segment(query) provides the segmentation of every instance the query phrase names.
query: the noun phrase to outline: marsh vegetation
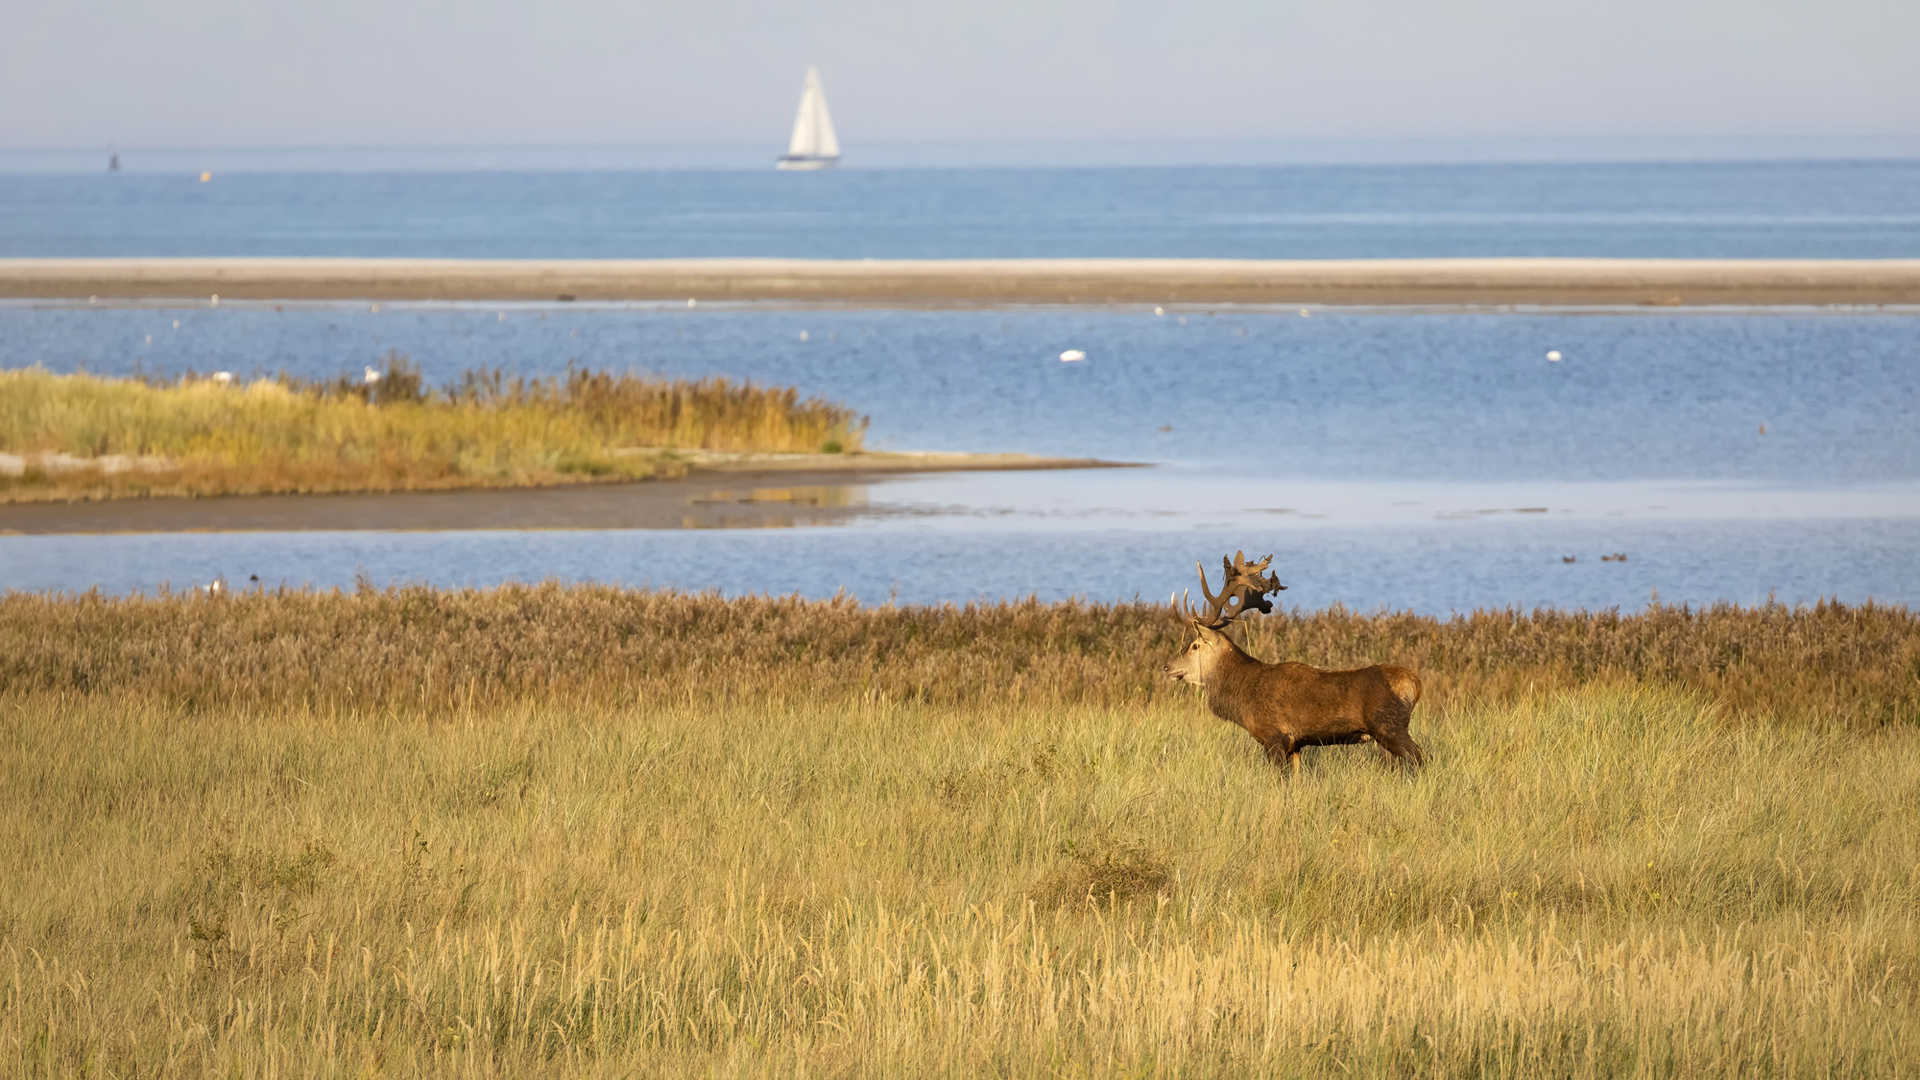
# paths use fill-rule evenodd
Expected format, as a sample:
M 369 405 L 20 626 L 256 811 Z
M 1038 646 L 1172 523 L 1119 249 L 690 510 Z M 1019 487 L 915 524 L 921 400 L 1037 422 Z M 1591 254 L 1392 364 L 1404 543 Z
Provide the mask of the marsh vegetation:
M 1329 611 L 1248 619 L 1251 652 L 1333 666 L 1388 659 L 1419 669 L 1429 688 L 1413 724 L 1430 757 L 1417 777 L 1380 767 L 1374 747 L 1316 749 L 1291 783 L 1159 670 L 1186 636 L 1164 607 L 1029 603 L 918 609 L 545 586 L 470 592 L 407 589 L 120 598 L 0 597 L 0 858 L 0 1051 L 11 1075 L 687 1075 L 1905 1075 L 1920 1037 L 1920 620 L 1878 607 L 1651 609 L 1641 615 L 1487 612 L 1452 620 Z
M 443 387 L 431 388 L 404 358 L 392 355 L 378 378 L 308 382 L 284 376 L 246 381 L 188 376 L 176 380 L 122 379 L 30 369 L 0 372 L 0 450 L 16 460 L 18 468 L 0 474 L 0 502 L 50 499 L 425 490 L 544 485 L 676 475 L 686 467 L 676 451 L 785 452 L 855 452 L 862 444 L 866 423 L 848 408 L 780 388 L 722 379 L 680 380 L 575 370 L 549 379 L 507 378 L 499 372 L 467 372 Z

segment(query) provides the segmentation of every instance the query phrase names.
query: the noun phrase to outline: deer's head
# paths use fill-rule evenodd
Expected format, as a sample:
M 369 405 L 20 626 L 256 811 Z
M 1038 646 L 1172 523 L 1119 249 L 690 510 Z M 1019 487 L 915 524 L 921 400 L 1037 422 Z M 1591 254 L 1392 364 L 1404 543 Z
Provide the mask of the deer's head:
M 1205 688 L 1224 660 L 1240 651 L 1223 632 L 1196 623 L 1196 638 L 1166 666 L 1166 673 L 1174 680 Z
M 1198 564 L 1202 591 L 1208 605 L 1205 613 L 1196 612 L 1184 597 L 1174 608 L 1192 622 L 1196 635 L 1195 640 L 1165 669 L 1174 680 L 1205 686 L 1223 659 L 1241 652 L 1224 631 L 1237 617 L 1250 608 L 1271 614 L 1272 604 L 1265 594 L 1286 589 L 1275 576 L 1265 573 L 1272 560 L 1272 554 L 1257 563 L 1248 563 L 1241 551 L 1230 560 L 1223 557 L 1224 582 L 1218 595 L 1211 590 L 1204 567 Z

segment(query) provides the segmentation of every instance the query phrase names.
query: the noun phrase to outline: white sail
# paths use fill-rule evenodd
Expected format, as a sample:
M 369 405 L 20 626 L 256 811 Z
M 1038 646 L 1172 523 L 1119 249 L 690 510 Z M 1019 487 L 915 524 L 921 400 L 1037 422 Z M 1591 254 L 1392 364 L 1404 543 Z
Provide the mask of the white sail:
M 816 148 L 813 152 L 819 157 L 838 158 L 841 152 L 838 140 L 832 123 L 823 89 L 819 81 L 817 70 L 810 66 L 807 81 L 807 91 L 803 96 L 812 103 L 815 116 L 814 127 L 816 138 Z
M 825 97 L 816 68 L 809 66 L 805 85 L 787 154 L 777 164 L 784 169 L 829 167 L 836 162 L 840 154 L 840 148 L 830 117 Z

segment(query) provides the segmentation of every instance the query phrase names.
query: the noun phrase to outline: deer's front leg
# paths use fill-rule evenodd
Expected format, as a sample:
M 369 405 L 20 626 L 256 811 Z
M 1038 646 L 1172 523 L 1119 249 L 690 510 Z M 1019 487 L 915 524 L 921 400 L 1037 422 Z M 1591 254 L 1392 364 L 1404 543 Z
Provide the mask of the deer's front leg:
M 1277 767 L 1285 763 L 1291 777 L 1298 777 L 1301 765 L 1300 749 L 1291 738 L 1282 733 L 1264 744 L 1264 750 L 1269 761 Z

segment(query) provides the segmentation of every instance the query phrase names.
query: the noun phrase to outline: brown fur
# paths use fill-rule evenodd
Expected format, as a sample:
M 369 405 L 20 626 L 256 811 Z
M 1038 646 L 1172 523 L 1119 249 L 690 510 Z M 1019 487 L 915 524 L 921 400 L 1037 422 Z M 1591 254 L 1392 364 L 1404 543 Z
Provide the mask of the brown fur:
M 1408 735 L 1408 726 L 1422 687 L 1416 674 L 1405 668 L 1378 665 L 1345 671 L 1324 671 L 1296 662 L 1268 664 L 1251 657 L 1219 630 L 1197 625 L 1197 639 L 1165 669 L 1172 678 L 1203 687 L 1212 713 L 1247 730 L 1276 765 L 1285 760 L 1297 775 L 1303 747 L 1376 742 L 1389 759 L 1417 768 L 1424 761 L 1423 751 Z

